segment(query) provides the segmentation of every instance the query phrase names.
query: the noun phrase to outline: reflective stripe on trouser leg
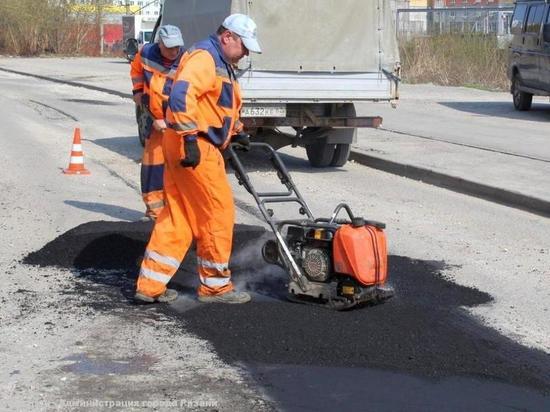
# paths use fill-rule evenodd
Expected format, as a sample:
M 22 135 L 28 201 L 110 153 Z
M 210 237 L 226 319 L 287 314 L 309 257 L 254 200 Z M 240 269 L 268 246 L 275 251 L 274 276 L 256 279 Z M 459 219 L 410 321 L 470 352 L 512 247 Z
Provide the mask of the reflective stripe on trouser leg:
M 211 295 L 224 293 L 233 289 L 228 264 L 231 252 L 235 213 L 232 192 L 225 170 L 224 160 L 219 150 L 207 141 L 199 138 L 198 143 L 201 154 L 201 161 L 195 169 L 180 167 L 179 162 L 184 155 L 181 140 L 172 129 L 166 131 L 163 143 L 166 160 L 165 165 L 173 176 L 179 192 L 182 196 L 182 202 L 197 244 L 198 270 L 201 281 L 198 291 L 199 295 Z
M 156 297 L 164 293 L 168 282 L 176 272 L 192 241 L 192 231 L 184 212 L 184 207 L 181 200 L 181 196 L 178 192 L 170 173 L 165 173 L 165 182 L 166 204 L 156 221 L 145 253 L 137 283 L 137 291 L 148 296 Z
M 231 283 L 230 276 L 230 272 L 228 266 L 228 262 L 222 263 L 218 263 L 206 260 L 198 256 L 197 257 L 198 268 L 201 287 L 204 288 L 211 289 L 219 293 L 221 290 L 226 291 L 226 287 Z
M 162 147 L 162 141 L 163 133 L 153 129 L 146 140 L 142 158 L 141 173 L 141 187 L 142 195 L 146 208 L 146 215 L 157 219 L 165 203 L 165 198 L 163 189 L 164 157 Z

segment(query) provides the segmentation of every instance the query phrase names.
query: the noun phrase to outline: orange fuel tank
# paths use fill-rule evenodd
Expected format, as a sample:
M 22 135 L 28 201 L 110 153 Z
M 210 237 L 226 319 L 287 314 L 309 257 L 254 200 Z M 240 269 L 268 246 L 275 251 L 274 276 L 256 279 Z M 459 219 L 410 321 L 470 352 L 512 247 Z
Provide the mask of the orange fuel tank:
M 340 274 L 352 276 L 360 283 L 364 285 L 380 285 L 385 283 L 387 276 L 387 245 L 385 233 L 382 229 L 369 225 L 354 227 L 351 225 L 347 224 L 342 226 L 336 231 L 333 243 L 333 257 L 334 271 Z

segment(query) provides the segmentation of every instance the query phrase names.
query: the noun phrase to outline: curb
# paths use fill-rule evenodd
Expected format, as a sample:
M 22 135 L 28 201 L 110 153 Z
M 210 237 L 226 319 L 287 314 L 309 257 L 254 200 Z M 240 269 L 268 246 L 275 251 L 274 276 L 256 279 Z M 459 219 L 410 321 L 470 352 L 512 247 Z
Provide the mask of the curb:
M 491 186 L 454 176 L 436 172 L 432 170 L 406 164 L 400 163 L 366 154 L 352 149 L 349 159 L 368 167 L 436 186 L 503 205 L 525 211 L 545 217 L 550 217 L 550 201 L 545 200 L 500 188 Z
M 68 80 L 59 79 L 52 77 L 29 73 L 5 68 L 0 66 L 0 70 L 10 73 L 31 77 L 62 84 L 78 87 L 81 87 L 92 90 L 102 92 L 124 98 L 132 98 L 132 94 L 128 93 L 119 92 L 114 90 L 82 83 L 72 81 Z

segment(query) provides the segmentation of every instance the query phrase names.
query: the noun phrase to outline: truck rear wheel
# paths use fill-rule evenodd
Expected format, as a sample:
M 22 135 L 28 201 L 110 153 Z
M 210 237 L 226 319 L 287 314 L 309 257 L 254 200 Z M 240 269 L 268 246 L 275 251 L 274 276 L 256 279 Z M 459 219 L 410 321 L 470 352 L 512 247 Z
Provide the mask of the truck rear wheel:
M 138 127 L 138 137 L 141 144 L 144 148 L 147 136 L 146 135 L 146 131 L 147 125 L 146 127 L 143 111 L 140 106 L 136 105 L 136 110 L 135 112 L 136 116 L 136 120 Z
M 320 138 L 305 146 L 308 159 L 311 165 L 311 166 L 321 168 L 330 166 L 333 160 L 336 148 L 336 145 L 327 143 L 326 139 Z
M 345 165 L 348 160 L 351 150 L 351 144 L 341 143 L 343 144 L 337 144 L 335 148 L 334 155 L 330 164 L 330 166 L 337 167 L 341 167 Z
M 331 162 L 330 166 L 335 167 L 341 167 L 345 165 L 348 161 L 351 150 L 351 143 L 344 142 L 346 143 L 338 143 L 336 146 L 333 158 Z M 354 104 L 350 103 L 346 103 L 340 107 L 336 108 L 335 113 L 337 116 L 356 117 L 356 112 Z M 355 129 L 345 129 L 345 131 L 341 131 L 341 133 L 345 133 L 348 142 L 355 142 L 357 130 Z
M 308 158 L 312 167 L 341 167 L 345 165 L 349 157 L 351 150 L 351 143 L 356 140 L 356 129 L 352 128 L 344 128 L 340 129 L 328 128 L 311 128 L 305 128 L 321 135 L 321 137 L 314 140 L 305 145 Z M 339 105 L 331 105 L 327 108 L 327 112 L 330 111 L 330 115 L 336 117 L 356 117 L 355 104 L 349 103 Z

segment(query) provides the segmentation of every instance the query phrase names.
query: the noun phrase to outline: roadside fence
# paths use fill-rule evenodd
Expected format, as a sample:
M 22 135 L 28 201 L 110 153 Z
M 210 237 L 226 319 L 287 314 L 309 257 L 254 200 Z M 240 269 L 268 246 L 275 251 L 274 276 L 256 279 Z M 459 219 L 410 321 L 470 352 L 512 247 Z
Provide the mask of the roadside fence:
M 396 31 L 399 39 L 407 39 L 420 36 L 431 36 L 449 34 L 477 34 L 494 35 L 503 41 L 510 35 L 510 23 L 513 7 L 454 7 L 452 8 L 402 8 L 396 10 Z

